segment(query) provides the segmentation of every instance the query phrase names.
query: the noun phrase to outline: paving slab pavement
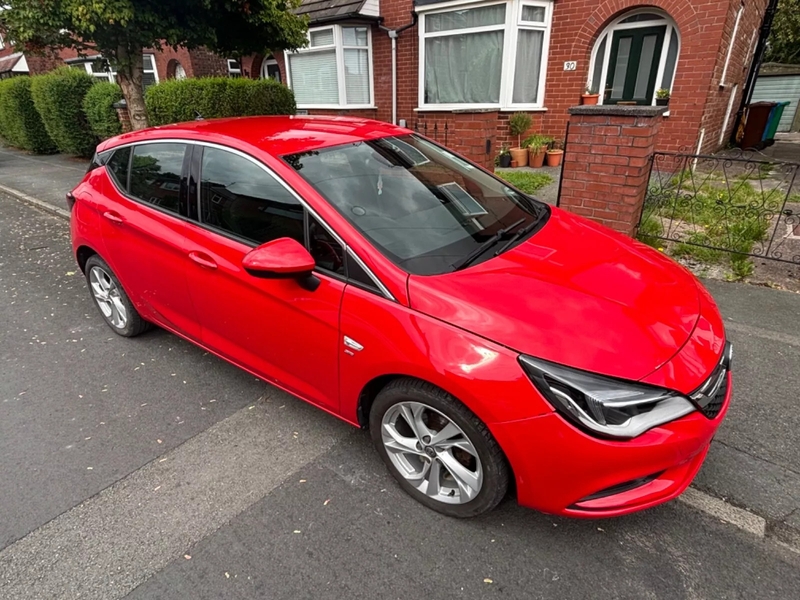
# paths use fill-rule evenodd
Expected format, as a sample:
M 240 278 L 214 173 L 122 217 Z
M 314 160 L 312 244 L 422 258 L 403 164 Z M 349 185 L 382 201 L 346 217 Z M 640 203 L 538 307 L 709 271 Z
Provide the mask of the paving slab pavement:
M 63 209 L 67 208 L 65 196 L 82 178 L 90 161 L 61 154 L 47 155 L 34 155 L 9 147 L 0 147 L 0 185 L 19 191 Z

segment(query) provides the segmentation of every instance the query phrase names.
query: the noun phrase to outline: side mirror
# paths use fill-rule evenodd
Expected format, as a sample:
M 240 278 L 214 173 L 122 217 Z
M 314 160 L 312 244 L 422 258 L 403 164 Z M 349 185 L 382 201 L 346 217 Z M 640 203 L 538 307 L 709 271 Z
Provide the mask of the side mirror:
M 242 261 L 243 268 L 251 275 L 262 278 L 284 279 L 289 278 L 296 279 L 304 288 L 314 291 L 319 285 L 319 279 L 313 275 L 315 261 L 306 248 L 296 241 L 290 238 L 280 238 L 261 245 L 246 254 Z

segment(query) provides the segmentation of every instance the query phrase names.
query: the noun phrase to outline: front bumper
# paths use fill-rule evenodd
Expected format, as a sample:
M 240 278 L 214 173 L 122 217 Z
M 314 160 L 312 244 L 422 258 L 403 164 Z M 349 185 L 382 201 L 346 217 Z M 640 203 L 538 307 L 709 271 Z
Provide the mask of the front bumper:
M 710 419 L 697 412 L 650 430 L 632 440 L 620 441 L 599 439 L 583 432 L 555 413 L 491 426 L 492 433 L 505 452 L 515 474 L 519 504 L 547 513 L 576 517 L 593 518 L 618 516 L 651 507 L 673 499 L 682 493 L 695 477 L 707 453 L 711 441 L 729 406 L 732 390 L 732 383 L 728 372 L 728 385 L 723 406 L 715 418 Z

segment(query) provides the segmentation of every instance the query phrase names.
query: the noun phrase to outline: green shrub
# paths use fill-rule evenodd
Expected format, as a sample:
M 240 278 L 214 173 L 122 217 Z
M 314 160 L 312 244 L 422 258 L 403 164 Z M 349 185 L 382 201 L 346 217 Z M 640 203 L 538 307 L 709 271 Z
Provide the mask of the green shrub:
M 204 119 L 237 116 L 295 114 L 296 107 L 293 93 L 285 86 L 270 79 L 258 80 L 239 78 L 212 77 L 196 79 L 168 80 L 148 88 L 145 97 L 149 124 L 153 126 L 193 120 L 200 114 Z
M 106 139 L 122 133 L 122 127 L 113 104 L 123 99 L 121 88 L 115 83 L 101 81 L 94 84 L 84 96 L 83 109 L 92 132 L 98 139 Z
M 92 155 L 98 140 L 90 127 L 83 109 L 84 97 L 95 83 L 95 79 L 83 71 L 64 67 L 43 75 L 32 77 L 31 90 L 34 102 L 48 133 L 61 152 L 74 155 L 87 157 Z
M 52 153 L 56 151 L 56 147 L 46 130 L 41 118 L 34 105 L 31 93 L 31 78 L 27 76 L 19 76 L 0 81 L 0 134 L 9 145 L 40 154 Z

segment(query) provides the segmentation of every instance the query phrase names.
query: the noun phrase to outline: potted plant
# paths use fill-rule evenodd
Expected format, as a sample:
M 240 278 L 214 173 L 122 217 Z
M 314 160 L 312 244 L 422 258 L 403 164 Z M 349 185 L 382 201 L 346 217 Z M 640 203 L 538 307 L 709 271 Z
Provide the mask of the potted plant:
M 656 106 L 668 106 L 671 94 L 670 90 L 665 88 L 661 88 L 656 91 Z
M 563 158 L 564 151 L 563 148 L 563 142 L 559 140 L 554 140 L 546 153 L 546 162 L 549 167 L 556 167 L 561 165 Z
M 531 167 L 538 168 L 542 167 L 544 163 L 547 146 L 550 141 L 550 138 L 537 134 L 529 136 L 522 144 L 527 148 L 529 153 L 529 163 Z
M 521 112 L 517 112 L 512 115 L 509 120 L 509 129 L 511 134 L 517 136 L 518 140 L 518 146 L 510 149 L 511 160 L 516 162 L 518 166 L 526 166 L 528 161 L 528 150 L 521 145 L 520 141 L 521 135 L 527 131 L 531 126 L 532 120 L 529 114 Z
M 499 167 L 504 168 L 508 168 L 511 164 L 511 154 L 509 148 L 507 144 L 503 144 L 498 154 L 498 158 L 497 163 Z
M 597 105 L 599 98 L 599 93 L 592 91 L 590 86 L 587 86 L 582 96 L 582 105 Z

